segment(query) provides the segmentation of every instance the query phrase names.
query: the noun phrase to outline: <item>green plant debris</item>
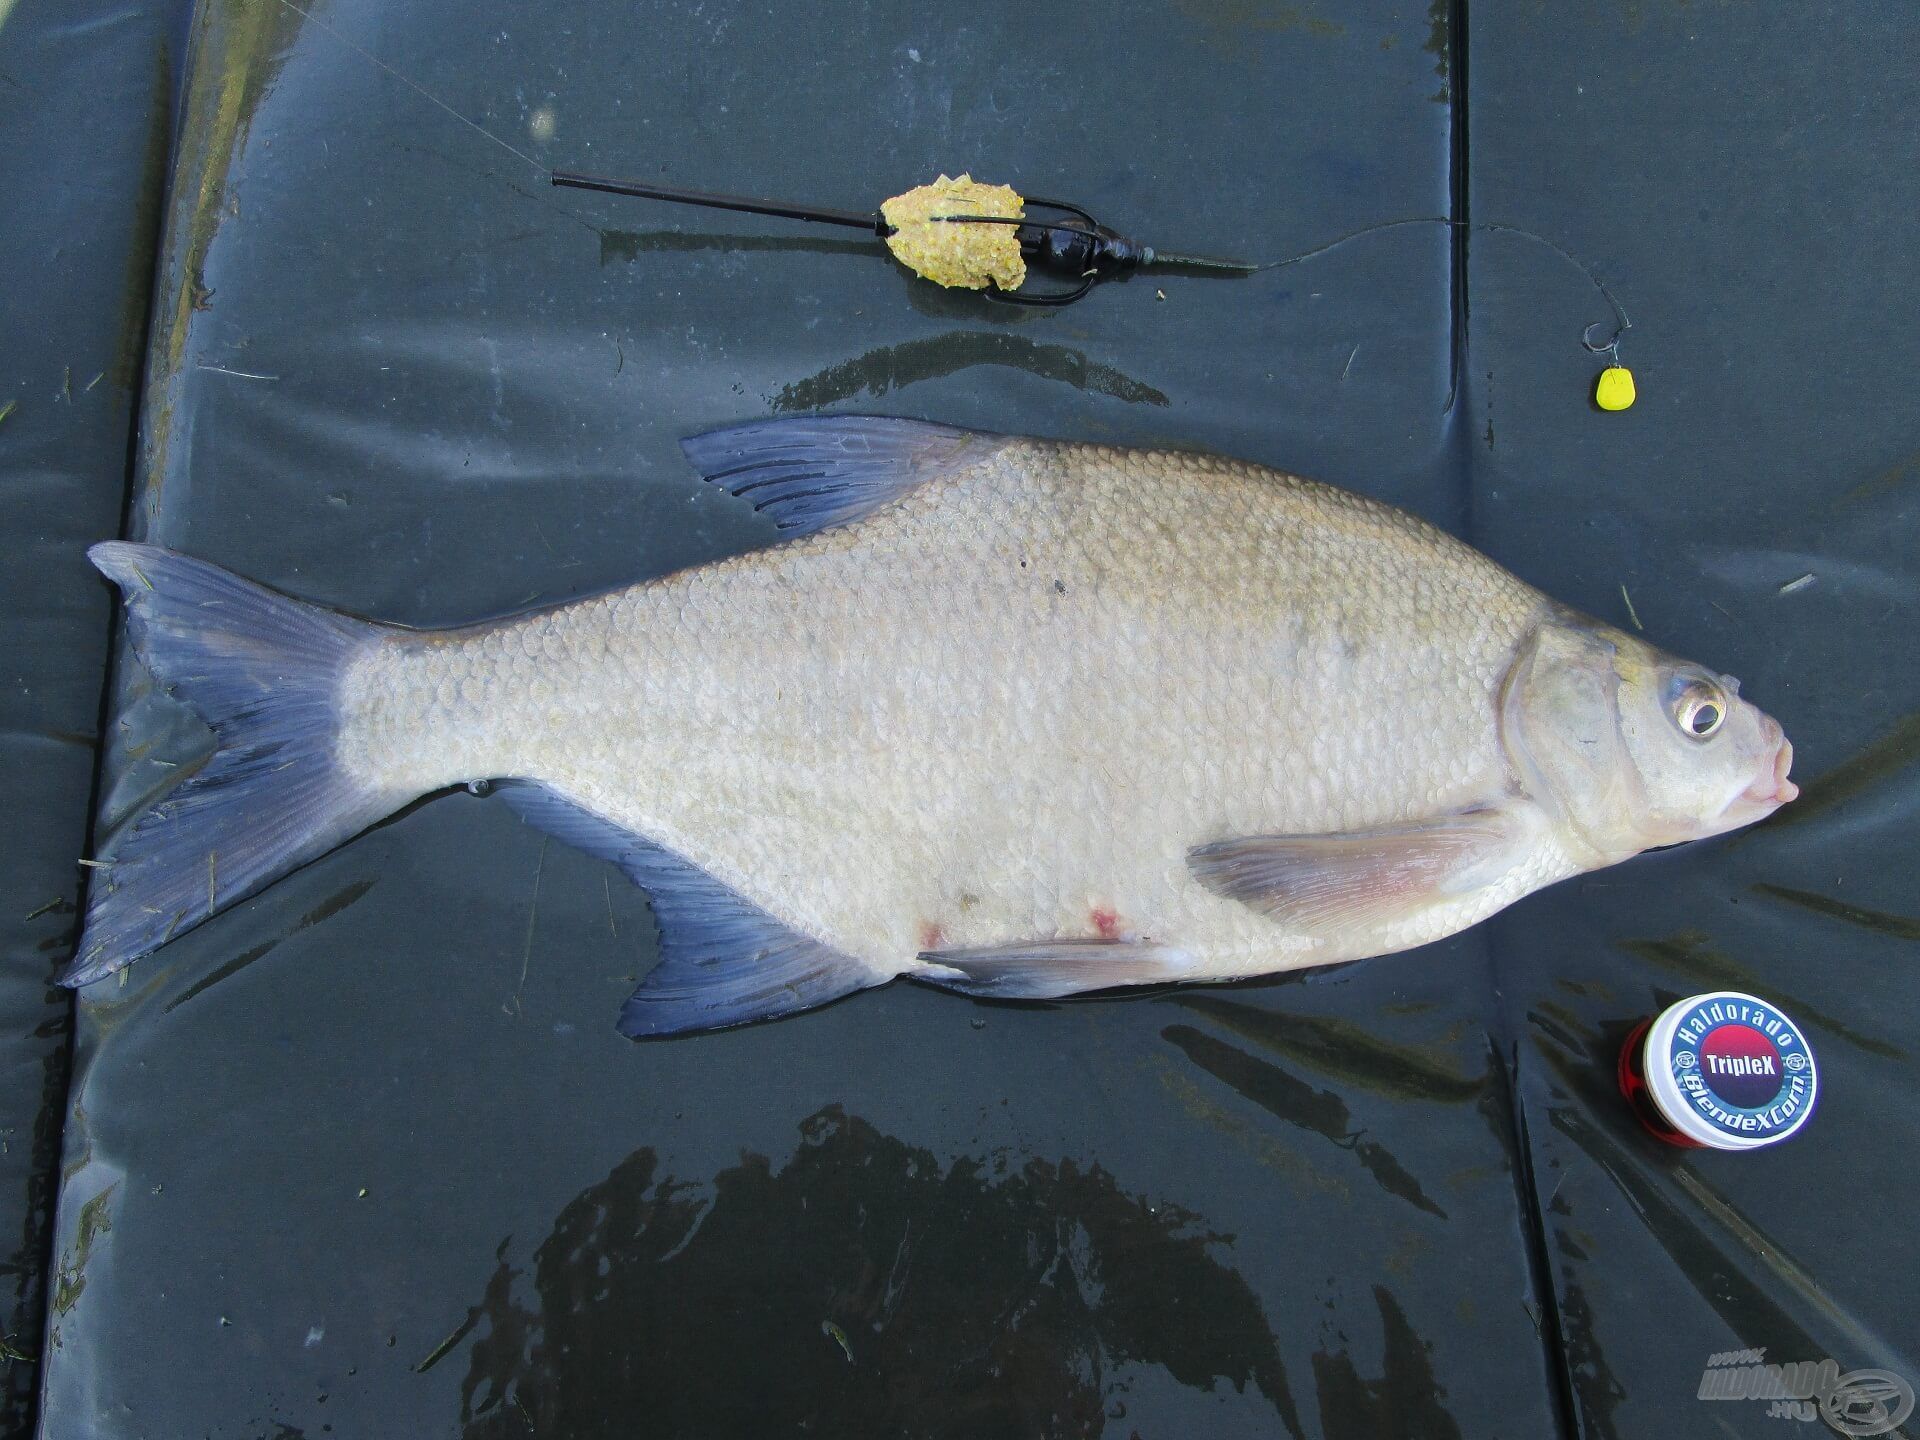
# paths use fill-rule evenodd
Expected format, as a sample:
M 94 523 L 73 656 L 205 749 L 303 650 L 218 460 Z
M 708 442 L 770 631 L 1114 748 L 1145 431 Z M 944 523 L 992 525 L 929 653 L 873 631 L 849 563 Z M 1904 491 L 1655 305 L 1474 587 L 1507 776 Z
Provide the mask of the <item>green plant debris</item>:
M 1920 918 L 1879 911 L 1817 893 L 1762 882 L 1750 886 L 1752 892 L 1804 908 L 1818 914 L 1907 941 L 1920 941 Z
M 118 1186 L 117 1180 L 84 1203 L 79 1211 L 74 1249 L 70 1256 L 64 1254 L 58 1267 L 52 1303 L 56 1314 L 64 1316 L 72 1310 L 86 1286 L 85 1271 L 98 1239 L 112 1230 L 111 1199 Z
M 4 405 L 0 405 L 0 422 L 4 422 L 17 409 L 18 401 L 10 398 Z
M 84 1290 L 86 1281 L 84 1275 L 73 1275 L 63 1270 L 57 1274 L 52 1299 L 54 1314 L 64 1317 L 70 1312 Z
M 448 1354 L 476 1328 L 482 1316 L 481 1308 L 475 1307 L 470 1309 L 467 1316 L 439 1345 L 414 1367 L 415 1374 L 425 1374 Z
M 79 1263 L 84 1264 L 90 1256 L 94 1242 L 101 1236 L 111 1232 L 111 1198 L 118 1185 L 116 1181 L 86 1202 L 79 1212 L 76 1237 Z
M 839 1347 L 849 1363 L 853 1363 L 854 1359 L 846 1332 L 837 1323 L 824 1318 L 821 1324 L 822 1333 L 833 1339 Z

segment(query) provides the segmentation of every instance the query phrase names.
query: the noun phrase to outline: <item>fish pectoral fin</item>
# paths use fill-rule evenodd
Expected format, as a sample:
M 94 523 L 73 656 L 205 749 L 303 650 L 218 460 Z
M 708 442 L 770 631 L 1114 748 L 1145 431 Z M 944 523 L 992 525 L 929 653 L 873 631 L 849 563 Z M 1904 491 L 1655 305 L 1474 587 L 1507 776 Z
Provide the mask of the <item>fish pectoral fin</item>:
M 1426 821 L 1347 833 L 1254 836 L 1226 840 L 1194 848 L 1188 855 L 1191 874 L 1212 893 L 1246 904 L 1293 929 L 1321 938 L 1391 924 L 1433 904 L 1459 899 L 1496 879 L 1521 858 L 1534 830 L 1526 814 L 1517 806 L 1501 805 L 1466 809 Z
M 703 478 L 775 517 L 781 530 L 794 538 L 858 520 L 920 484 L 978 464 L 1007 442 L 1005 437 L 930 423 L 886 417 L 824 416 L 751 423 L 683 439 L 682 449 Z
M 925 969 L 907 972 L 912 978 L 955 991 L 985 998 L 1040 999 L 1123 986 L 1173 982 L 1193 978 L 1194 957 L 1177 947 L 1115 939 L 1057 939 L 975 949 L 925 952 L 918 956 Z
M 659 932 L 660 958 L 623 1007 L 617 1028 L 630 1038 L 674 1036 L 744 1024 L 815 1007 L 889 979 L 852 957 L 796 932 L 683 857 L 596 814 L 544 784 L 507 779 L 496 790 L 526 823 L 590 854 L 613 862 L 649 893 Z

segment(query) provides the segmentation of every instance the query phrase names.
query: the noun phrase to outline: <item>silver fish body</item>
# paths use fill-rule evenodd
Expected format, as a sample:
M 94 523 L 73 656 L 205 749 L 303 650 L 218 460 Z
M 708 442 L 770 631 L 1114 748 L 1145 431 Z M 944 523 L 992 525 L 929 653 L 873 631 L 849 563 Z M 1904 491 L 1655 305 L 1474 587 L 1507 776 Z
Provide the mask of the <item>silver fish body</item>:
M 1142 981 L 1225 979 L 1400 950 L 1457 932 L 1543 885 L 1685 833 L 1731 828 L 1790 798 L 1784 738 L 1724 680 L 1564 610 L 1472 549 L 1405 513 L 1337 489 L 1233 460 L 973 434 L 909 422 L 838 419 L 745 427 L 688 442 L 695 464 L 799 533 L 778 545 L 557 608 L 465 629 L 413 633 L 326 616 L 324 673 L 315 680 L 334 814 L 264 878 L 429 790 L 494 776 L 531 821 L 620 863 L 654 894 L 666 958 L 627 1007 L 629 1033 L 667 1033 L 778 1014 L 905 974 L 985 995 L 1054 995 Z M 102 922 L 95 972 L 140 939 Z M 119 575 L 135 613 L 157 609 L 158 582 Z M 1706 704 L 1715 733 L 1688 734 L 1678 717 Z M 124 880 L 163 852 L 152 830 Z M 189 921 L 226 903 L 216 881 Z

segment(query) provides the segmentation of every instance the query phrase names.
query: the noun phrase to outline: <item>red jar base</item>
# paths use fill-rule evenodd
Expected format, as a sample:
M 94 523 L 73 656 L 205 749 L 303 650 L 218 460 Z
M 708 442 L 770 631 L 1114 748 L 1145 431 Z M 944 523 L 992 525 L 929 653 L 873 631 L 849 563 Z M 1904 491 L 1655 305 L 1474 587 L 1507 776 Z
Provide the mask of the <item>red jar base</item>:
M 1653 1021 L 1646 1018 L 1630 1033 L 1619 1054 L 1617 1073 L 1619 1089 L 1648 1133 L 1665 1143 L 1682 1148 L 1709 1148 L 1684 1134 L 1668 1123 L 1655 1104 L 1645 1078 L 1644 1063 L 1645 1042 Z

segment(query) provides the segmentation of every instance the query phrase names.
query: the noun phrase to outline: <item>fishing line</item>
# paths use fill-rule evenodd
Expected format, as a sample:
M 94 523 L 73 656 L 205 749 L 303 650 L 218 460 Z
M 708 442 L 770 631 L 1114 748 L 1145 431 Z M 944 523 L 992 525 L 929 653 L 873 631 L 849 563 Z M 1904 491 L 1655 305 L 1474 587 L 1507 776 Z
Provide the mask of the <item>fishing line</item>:
M 1472 232 L 1513 234 L 1545 246 L 1577 269 L 1605 300 L 1614 313 L 1615 329 L 1607 341 L 1596 343 L 1591 337 L 1597 321 L 1582 331 L 1582 344 L 1592 354 L 1616 355 L 1620 339 L 1633 326 L 1624 307 L 1604 281 L 1579 258 L 1549 238 L 1527 228 L 1503 222 L 1463 222 L 1440 216 L 1411 217 L 1367 225 L 1295 255 L 1250 266 L 1249 273 L 1261 273 L 1291 266 L 1327 253 L 1352 241 L 1373 234 L 1406 226 L 1435 224 Z
M 278 0 L 281 5 L 322 30 L 338 43 L 357 54 L 443 111 L 532 167 L 544 177 L 551 173 L 551 168 L 461 113 L 398 70 L 343 35 L 293 0 Z
M 808 212 L 804 207 L 781 207 L 746 199 L 561 173 L 464 114 L 403 72 L 352 40 L 295 0 L 278 0 L 281 5 L 422 98 L 526 165 L 551 183 L 769 213 L 787 213 L 793 218 L 864 224 L 868 217 L 837 211 Z M 1176 268 L 1210 269 L 1245 275 L 1267 273 L 1313 260 L 1363 237 L 1409 226 L 1435 224 L 1474 233 L 1515 235 L 1542 245 L 1574 267 L 1604 299 L 1614 314 L 1614 328 L 1605 341 L 1595 341 L 1592 331 L 1605 321 L 1594 322 L 1583 329 L 1581 343 L 1590 354 L 1606 356 L 1618 367 L 1618 347 L 1633 323 L 1612 289 L 1585 263 L 1560 244 L 1528 228 L 1504 222 L 1464 222 L 1441 216 L 1419 216 L 1372 223 L 1293 255 L 1254 264 L 1179 256 L 1162 257 Z M 1078 207 L 1058 202 L 1030 201 L 1072 213 L 1087 222 L 1088 230 L 1134 254 L 1122 256 L 1122 268 L 1152 261 L 1155 253 L 1108 231 Z M 1029 303 L 1068 304 L 1085 294 L 1095 278 L 1091 272 L 1078 290 Z M 984 216 L 941 215 L 936 219 L 961 223 L 987 220 Z M 571 211 L 546 201 L 549 207 L 582 223 L 591 224 Z M 1042 222 L 1038 229 L 1059 232 L 1071 227 Z M 888 232 L 883 220 L 879 234 Z M 996 219 L 995 223 L 1022 223 Z

